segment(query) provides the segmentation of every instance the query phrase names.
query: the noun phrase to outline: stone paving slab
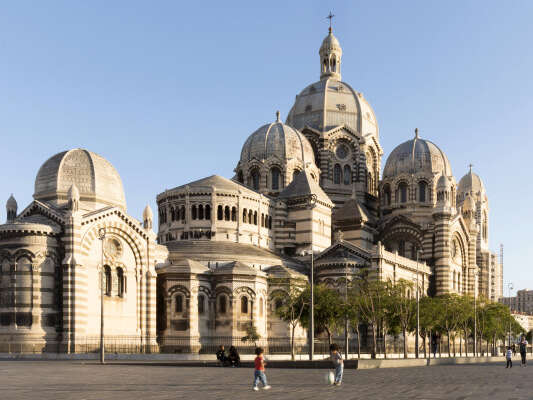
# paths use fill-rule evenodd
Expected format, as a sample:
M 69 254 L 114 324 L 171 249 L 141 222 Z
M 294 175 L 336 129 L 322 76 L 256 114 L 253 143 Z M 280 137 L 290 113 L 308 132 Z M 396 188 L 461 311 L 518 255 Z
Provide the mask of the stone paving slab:
M 256 398 L 268 399 L 403 399 L 533 399 L 533 366 L 521 369 L 516 362 L 514 368 L 506 369 L 503 362 L 499 364 L 436 366 L 429 368 L 406 368 L 359 370 L 346 370 L 342 387 L 328 387 L 325 382 L 325 371 L 318 369 L 267 369 L 267 375 L 272 386 L 272 391 L 251 392 L 252 368 L 195 368 L 164 366 L 132 365 L 98 365 L 93 363 L 40 361 L 40 362 L 2 361 L 0 365 L 0 398 L 7 400 L 29 399 L 48 400 L 74 399 L 79 400 L 112 400 L 209 399 L 228 399 L 235 400 Z

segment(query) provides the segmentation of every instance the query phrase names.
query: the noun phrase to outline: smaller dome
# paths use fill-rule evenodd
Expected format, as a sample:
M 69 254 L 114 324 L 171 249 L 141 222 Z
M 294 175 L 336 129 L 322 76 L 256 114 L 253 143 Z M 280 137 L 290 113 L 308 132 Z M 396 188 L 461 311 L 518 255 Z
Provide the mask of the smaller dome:
M 35 182 L 35 191 L 33 197 L 37 200 L 50 203 L 55 206 L 62 207 L 68 200 L 69 190 L 74 183 L 80 200 L 80 208 L 92 210 L 103 206 L 116 206 L 126 210 L 126 204 L 122 181 L 117 171 L 108 160 L 92 152 L 82 149 L 73 149 L 56 154 L 48 159 L 39 169 Z
M 14 210 L 16 211 L 18 207 L 18 205 L 12 193 L 11 195 L 7 201 L 6 204 L 6 209 L 9 210 Z
M 438 179 L 437 184 L 437 190 L 441 190 L 450 191 L 452 186 L 450 180 L 447 176 L 443 175 Z
M 302 167 L 315 163 L 314 155 L 312 147 L 306 137 L 297 130 L 288 125 L 286 125 L 280 121 L 278 112 L 276 121 L 262 126 L 249 136 L 242 149 L 241 154 L 240 163 L 246 163 L 255 159 L 262 161 L 267 160 L 272 157 L 277 158 L 281 163 L 292 159 L 296 159 L 302 163 Z
M 448 158 L 440 148 L 429 140 L 419 138 L 418 133 L 416 129 L 416 137 L 401 144 L 393 150 L 387 159 L 383 174 L 383 179 L 388 178 L 395 177 L 401 174 L 411 174 L 424 173 L 436 175 L 439 174 L 446 176 L 452 176 L 451 167 Z
M 471 167 L 470 170 L 467 174 L 463 176 L 459 182 L 458 187 L 458 194 L 464 194 L 469 193 L 473 195 L 481 194 L 485 192 L 485 188 L 480 176 L 473 172 Z
M 150 206 L 147 204 L 143 211 L 143 220 L 148 220 L 153 219 L 153 212 Z

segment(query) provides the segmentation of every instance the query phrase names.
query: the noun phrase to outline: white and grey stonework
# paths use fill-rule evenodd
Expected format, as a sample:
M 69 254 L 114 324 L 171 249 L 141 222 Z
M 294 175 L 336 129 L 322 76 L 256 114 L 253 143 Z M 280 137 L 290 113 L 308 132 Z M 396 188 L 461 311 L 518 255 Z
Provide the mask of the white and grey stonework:
M 100 325 L 100 273 L 104 267 L 105 335 L 138 344 L 139 351 L 197 352 L 214 343 L 238 343 L 252 324 L 264 340 L 287 339 L 290 328 L 275 317 L 271 294 L 307 280 L 312 250 L 317 280 L 340 289 L 362 268 L 369 269 L 375 279 L 416 281 L 424 294 L 467 293 L 497 300 L 502 296 L 501 267 L 489 249 L 488 231 L 489 217 L 488 199 L 481 178 L 470 170 L 457 184 L 446 154 L 435 144 L 417 135 L 396 147 L 387 160 L 380 179 L 382 151 L 376 115 L 362 94 L 341 80 L 342 48 L 330 29 L 320 48 L 320 79 L 298 94 L 284 124 L 277 113 L 275 121 L 259 127 L 244 143 L 232 180 L 214 175 L 157 194 L 158 233 L 153 233 L 153 213 L 147 206 L 140 221 L 127 214 L 125 197 L 120 176 L 108 161 L 88 150 L 76 149 L 57 154 L 44 163 L 36 176 L 34 201 L 19 213 L 13 195 L 7 201 L 7 221 L 0 229 L 0 353 L 17 342 L 19 351 L 51 351 L 76 352 L 96 348 Z M 305 343 L 306 332 L 300 328 L 296 332 L 297 341 Z M 104 242 L 98 239 L 99 228 L 107 228 Z

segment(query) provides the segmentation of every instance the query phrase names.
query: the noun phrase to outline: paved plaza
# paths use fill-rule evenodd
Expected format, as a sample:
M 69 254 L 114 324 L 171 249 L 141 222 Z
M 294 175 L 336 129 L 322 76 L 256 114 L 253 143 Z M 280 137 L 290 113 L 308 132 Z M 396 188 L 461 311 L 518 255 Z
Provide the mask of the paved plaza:
M 325 370 L 270 369 L 266 372 L 273 387 L 270 391 L 253 392 L 251 388 L 252 370 L 247 368 L 219 368 L 136 365 L 110 365 L 101 366 L 93 363 L 71 362 L 51 362 L 1 361 L 0 366 L 0 391 L 2 400 L 31 399 L 121 400 L 198 399 L 230 399 L 234 400 L 255 398 L 266 399 L 490 399 L 533 399 L 533 366 L 521 369 L 518 364 L 510 371 L 501 364 L 464 365 L 364 370 L 345 370 L 345 383 L 340 387 L 330 387 L 325 384 Z

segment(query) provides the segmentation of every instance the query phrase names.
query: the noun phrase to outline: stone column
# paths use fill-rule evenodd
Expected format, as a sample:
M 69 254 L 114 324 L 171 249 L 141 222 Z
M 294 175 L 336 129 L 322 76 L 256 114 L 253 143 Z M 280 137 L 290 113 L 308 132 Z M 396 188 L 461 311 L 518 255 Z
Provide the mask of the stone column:
M 450 232 L 449 228 L 451 215 L 446 211 L 434 214 L 433 216 L 435 223 L 435 231 L 436 235 L 435 246 L 435 261 L 436 295 L 440 295 L 449 293 L 451 289 L 450 284 Z
M 145 352 L 151 352 L 157 348 L 156 335 L 156 273 L 150 270 L 146 272 L 146 334 L 145 332 L 146 339 L 146 347 Z

